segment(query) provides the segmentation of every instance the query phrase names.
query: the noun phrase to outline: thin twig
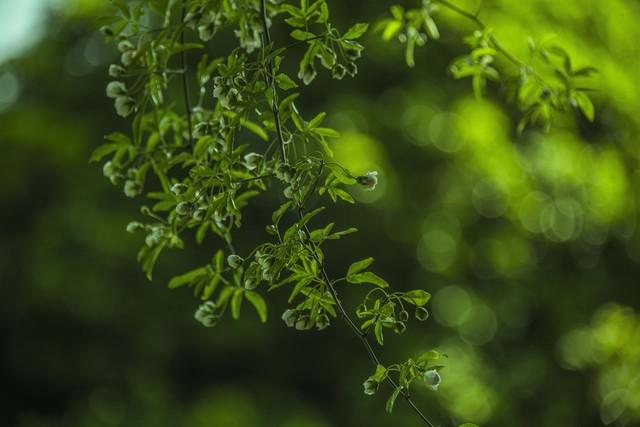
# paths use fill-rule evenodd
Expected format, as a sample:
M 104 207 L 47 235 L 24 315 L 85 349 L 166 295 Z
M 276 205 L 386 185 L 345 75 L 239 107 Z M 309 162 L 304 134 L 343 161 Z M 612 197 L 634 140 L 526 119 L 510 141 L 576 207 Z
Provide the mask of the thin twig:
M 322 278 L 326 283 L 332 298 L 336 305 L 340 314 L 343 319 L 354 333 L 359 338 L 368 354 L 374 366 L 383 365 L 370 343 L 365 332 L 360 329 L 351 318 L 340 301 L 337 291 L 327 273 L 325 264 L 320 259 L 317 254 L 317 245 L 310 239 L 311 233 L 306 224 L 303 226 L 307 239 L 312 247 L 311 254 L 319 267 Z M 421 420 L 431 427 L 435 426 L 420 410 L 415 404 L 411 398 L 407 390 L 401 389 L 401 394 Z M 388 375 L 385 380 L 395 389 L 400 386 Z M 299 219 L 302 220 L 304 211 L 304 207 L 299 205 L 298 212 Z
M 286 164 L 288 163 L 285 146 L 286 145 L 283 134 L 279 111 L 278 99 L 275 78 L 273 71 L 273 63 L 271 59 L 267 63 L 267 72 L 264 77 L 266 85 L 271 87 L 272 91 L 272 104 L 271 106 L 274 118 L 280 148 L 283 162 Z M 260 12 L 262 20 L 264 37 L 264 41 L 262 49 L 264 55 L 267 46 L 271 46 L 272 43 L 267 21 L 266 2 L 265 0 L 261 0 L 260 5 Z
M 495 49 L 503 55 L 510 62 L 519 67 L 525 67 L 531 70 L 536 77 L 543 83 L 551 88 L 551 87 L 541 75 L 535 70 L 531 69 L 530 65 L 521 60 L 504 48 L 497 38 L 493 34 L 489 35 L 489 40 Z M 459 15 L 472 21 L 482 30 L 487 28 L 486 24 L 478 18 L 477 14 L 473 14 L 465 10 L 446 0 L 433 0 L 436 2 Z
M 192 147 L 194 143 L 193 138 L 192 113 L 191 104 L 189 94 L 189 89 L 187 67 L 187 61 L 186 50 L 182 50 L 181 54 L 182 70 L 182 80 L 184 100 L 188 124 L 189 143 Z M 186 0 L 183 0 L 181 15 L 181 22 L 184 26 L 184 22 L 186 13 Z M 185 31 L 183 26 L 180 35 L 180 42 L 183 46 L 185 42 Z

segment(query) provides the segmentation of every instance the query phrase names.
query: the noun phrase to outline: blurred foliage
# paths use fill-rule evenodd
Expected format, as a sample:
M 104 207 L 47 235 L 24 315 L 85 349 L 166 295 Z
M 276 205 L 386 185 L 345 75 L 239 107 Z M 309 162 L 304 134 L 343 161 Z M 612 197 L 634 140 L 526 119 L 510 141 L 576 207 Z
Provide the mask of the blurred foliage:
M 406 69 L 403 49 L 368 35 L 358 80 L 338 82 L 321 76 L 305 97 L 307 111 L 329 110 L 331 125 L 343 132 L 334 148 L 338 159 L 359 173 L 377 167 L 382 178 L 376 192 L 354 195 L 368 206 L 337 208 L 334 217 L 356 217 L 363 233 L 328 256 L 333 267 L 342 269 L 344 256 L 368 248 L 385 277 L 401 290 L 423 285 L 433 292 L 434 321 L 411 331 L 384 350 L 389 360 L 411 349 L 437 347 L 449 355 L 439 393 L 416 390 L 417 398 L 445 425 L 444 414 L 493 426 L 638 425 L 638 286 L 640 254 L 638 153 L 640 48 L 638 44 L 640 7 L 634 0 L 496 1 L 482 3 L 480 15 L 509 49 L 526 56 L 528 35 L 540 40 L 554 33 L 579 65 L 597 64 L 596 118 L 592 124 L 578 114 L 565 116 L 547 135 L 534 129 L 518 135 L 515 127 L 521 114 L 489 81 L 485 102 L 470 98 L 468 83 L 447 76 L 447 64 L 466 49 L 459 39 L 473 27 L 464 20 L 442 12 L 438 39 L 415 51 L 415 69 Z M 126 125 L 113 117 L 111 102 L 103 97 L 107 67 L 118 54 L 103 44 L 91 25 L 106 5 L 98 0 L 3 2 L 1 23 L 28 18 L 18 5 L 31 5 L 44 23 L 30 28 L 38 37 L 22 50 L 12 44 L 12 58 L 0 64 L 0 246 L 1 426 L 207 426 L 249 426 L 410 425 L 414 418 L 400 401 L 393 416 L 380 416 L 381 402 L 361 398 L 360 380 L 371 374 L 365 357 L 357 358 L 359 344 L 340 327 L 309 334 L 294 333 L 275 318 L 259 329 L 252 317 L 211 331 L 193 321 L 194 302 L 188 292 L 170 293 L 157 284 L 149 285 L 132 260 L 138 243 L 123 230 L 136 208 L 109 186 L 87 159 L 106 133 Z M 344 22 L 382 19 L 388 5 L 335 2 L 334 19 Z M 208 258 L 213 247 L 177 253 L 162 262 L 157 283 Z M 262 217 L 269 207 L 256 206 L 246 217 Z M 459 6 L 476 11 L 475 1 L 458 1 Z

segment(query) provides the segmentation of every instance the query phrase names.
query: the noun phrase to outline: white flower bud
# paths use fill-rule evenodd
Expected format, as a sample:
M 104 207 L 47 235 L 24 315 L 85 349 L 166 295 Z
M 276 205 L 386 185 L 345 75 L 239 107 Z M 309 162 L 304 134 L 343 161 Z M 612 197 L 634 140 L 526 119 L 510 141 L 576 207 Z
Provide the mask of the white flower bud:
M 121 97 L 116 98 L 115 105 L 116 112 L 119 116 L 123 117 L 127 117 L 134 110 L 135 106 L 135 100 L 130 97 Z
M 106 89 L 106 93 L 107 97 L 114 98 L 122 97 L 127 95 L 127 91 L 126 87 L 124 83 L 119 81 L 112 81 L 108 83 Z
M 378 183 L 378 171 L 370 171 L 363 175 L 357 177 L 356 180 L 360 185 L 364 187 L 364 190 L 369 191 L 373 191 Z
M 244 260 L 243 258 L 235 254 L 232 254 L 227 257 L 227 262 L 230 267 L 234 269 L 238 268 L 243 264 Z
M 244 158 L 245 163 L 244 163 L 248 170 L 255 170 L 257 167 L 262 157 L 262 155 L 254 152 L 252 152 L 245 155 Z
M 141 230 L 144 228 L 143 224 L 137 221 L 132 221 L 127 225 L 126 230 L 129 233 L 133 233 L 137 231 Z
M 118 78 L 125 74 L 126 73 L 126 69 L 120 65 L 116 64 L 110 64 L 108 73 L 110 77 Z
M 432 370 L 425 371 L 423 375 L 423 380 L 426 386 L 433 391 L 437 391 L 438 388 L 441 382 L 441 377 L 437 370 L 431 369 Z
M 188 187 L 184 184 L 180 183 L 176 183 L 171 186 L 170 190 L 174 195 L 178 196 L 183 194 L 187 191 Z
M 124 188 L 124 192 L 127 197 L 132 198 L 133 198 L 140 194 L 141 188 L 139 184 L 132 180 L 127 180 L 125 183 Z
M 194 314 L 194 318 L 200 323 L 206 327 L 211 327 L 215 326 L 220 317 L 216 311 L 216 307 L 215 303 L 211 301 L 207 301 L 199 306 Z
M 296 311 L 291 309 L 287 309 L 283 314 L 281 318 L 285 322 L 286 326 L 291 327 L 293 327 L 295 324 L 297 316 L 297 312 Z
M 127 40 L 122 40 L 124 41 L 119 42 L 117 47 L 120 52 L 123 53 L 134 49 L 134 45 L 131 42 Z

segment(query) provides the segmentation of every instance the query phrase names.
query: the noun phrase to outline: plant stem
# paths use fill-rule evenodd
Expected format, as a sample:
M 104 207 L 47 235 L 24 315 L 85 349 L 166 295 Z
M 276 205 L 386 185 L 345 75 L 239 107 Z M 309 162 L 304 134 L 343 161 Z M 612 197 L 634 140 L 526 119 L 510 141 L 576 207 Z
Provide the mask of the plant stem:
M 189 92 L 187 61 L 186 51 L 184 49 L 181 53 L 182 71 L 182 81 L 184 100 L 188 124 L 189 143 L 192 147 L 194 143 L 193 139 L 192 112 Z M 185 42 L 185 36 L 184 23 L 186 12 L 186 0 L 183 0 L 181 14 L 181 23 L 183 26 L 180 35 L 180 42 L 183 46 Z
M 477 15 L 471 13 L 453 4 L 447 0 L 434 0 L 435 2 L 440 4 L 446 8 L 472 21 L 482 30 L 486 29 L 485 23 L 477 17 Z M 489 39 L 494 48 L 504 56 L 510 62 L 519 67 L 524 67 L 531 68 L 528 64 L 521 60 L 504 48 L 497 38 L 490 34 Z M 535 76 L 546 85 L 550 86 L 540 74 L 534 70 L 532 70 Z
M 308 241 L 311 247 L 311 255 L 319 266 L 321 275 L 329 290 L 332 298 L 336 305 L 341 316 L 355 335 L 359 338 L 368 354 L 374 366 L 383 365 L 369 341 L 366 333 L 359 328 L 351 318 L 345 309 L 339 298 L 337 291 L 327 273 L 325 264 L 321 261 L 316 252 L 317 246 L 310 238 L 311 233 L 306 224 L 303 227 Z M 425 416 L 415 404 L 406 390 L 402 389 L 401 394 L 421 420 L 425 422 L 429 427 L 434 427 L 433 423 Z M 395 389 L 400 386 L 388 375 L 385 380 Z M 298 214 L 300 221 L 303 217 L 304 207 L 299 205 Z
M 359 338 L 368 354 L 374 366 L 381 365 L 380 360 L 367 338 L 367 334 L 358 327 L 348 314 L 340 300 L 337 292 L 332 282 L 327 273 L 325 266 L 317 254 L 317 245 L 310 239 L 311 233 L 306 223 L 303 228 L 310 246 L 312 256 L 320 268 L 321 278 L 326 284 L 341 316 L 355 335 Z M 277 135 L 281 150 L 283 161 L 286 165 L 287 159 L 281 121 L 279 113 L 277 91 L 273 74 L 273 64 L 271 59 L 267 61 L 267 72 L 265 76 L 265 83 L 272 88 L 272 107 Z M 260 11 L 262 19 L 264 34 L 264 41 L 266 45 L 271 45 L 271 39 L 267 23 L 266 6 L 266 0 L 260 0 Z M 425 422 L 429 427 L 435 427 L 415 404 L 406 390 L 402 389 L 401 394 L 421 420 Z M 312 192 L 314 192 L 321 174 L 324 163 L 321 163 L 320 170 L 311 190 L 304 198 L 303 202 L 298 205 L 298 216 L 301 221 L 305 209 L 304 204 Z M 399 387 L 397 383 L 387 375 L 387 381 L 395 390 Z M 263 56 L 265 51 L 266 46 L 263 44 Z
M 265 75 L 265 83 L 271 87 L 272 93 L 271 107 L 274 117 L 278 140 L 283 161 L 286 165 L 288 162 L 282 128 L 279 111 L 278 95 L 276 86 L 275 77 L 273 71 L 273 62 L 270 58 L 267 62 L 267 72 Z M 260 11 L 263 27 L 264 37 L 264 41 L 262 49 L 264 55 L 266 47 L 271 45 L 272 43 L 267 21 L 266 0 L 261 0 L 260 5 Z

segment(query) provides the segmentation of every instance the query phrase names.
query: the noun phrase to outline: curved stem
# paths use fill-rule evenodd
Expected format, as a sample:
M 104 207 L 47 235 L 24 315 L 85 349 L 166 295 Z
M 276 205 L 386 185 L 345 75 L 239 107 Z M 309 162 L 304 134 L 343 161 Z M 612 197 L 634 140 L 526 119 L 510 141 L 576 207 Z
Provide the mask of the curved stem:
M 288 162 L 282 128 L 279 110 L 278 96 L 273 68 L 273 60 L 269 59 L 267 62 L 267 73 L 265 73 L 264 79 L 266 84 L 271 87 L 272 93 L 271 107 L 274 117 L 278 140 L 281 152 L 282 160 L 286 165 Z M 261 0 L 260 5 L 260 13 L 263 27 L 264 41 L 262 48 L 263 56 L 267 47 L 272 43 L 267 20 L 266 4 L 266 0 Z
M 487 27 L 483 21 L 478 18 L 476 14 L 473 14 L 465 10 L 446 0 L 433 0 L 437 3 L 465 18 L 466 18 L 472 21 L 482 30 L 486 29 Z M 504 48 L 497 38 L 490 34 L 489 40 L 495 49 L 503 55 L 510 62 L 519 67 L 525 67 L 530 68 L 529 64 L 526 63 Z M 542 76 L 536 70 L 531 70 L 536 77 L 547 86 L 551 87 Z
M 186 51 L 182 50 L 181 54 L 182 72 L 182 81 L 184 100 L 188 124 L 189 143 L 192 147 L 194 143 L 193 139 L 192 112 L 189 94 L 189 89 L 187 69 L 187 60 Z M 181 23 L 184 23 L 186 12 L 186 0 L 183 0 L 181 15 Z M 185 31 L 183 27 L 180 34 L 180 42 L 183 46 L 185 42 Z

